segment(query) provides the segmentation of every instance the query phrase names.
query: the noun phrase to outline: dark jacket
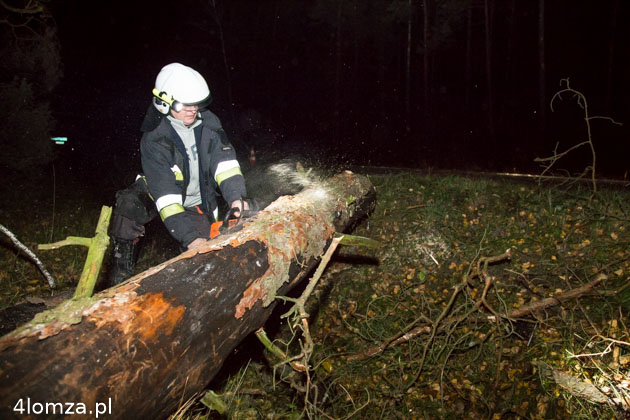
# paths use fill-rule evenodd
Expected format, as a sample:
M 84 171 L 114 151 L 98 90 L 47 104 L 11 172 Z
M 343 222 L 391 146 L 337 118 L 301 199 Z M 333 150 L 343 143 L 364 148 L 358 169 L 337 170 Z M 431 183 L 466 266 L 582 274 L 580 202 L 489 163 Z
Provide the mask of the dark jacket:
M 141 142 L 141 158 L 143 171 L 147 181 L 149 191 L 156 204 L 157 209 L 165 225 L 173 237 L 185 246 L 199 236 L 187 220 L 183 205 L 189 180 L 189 162 L 183 142 L 167 118 L 161 118 L 157 127 L 143 134 Z M 203 122 L 194 129 L 199 165 L 200 189 L 202 200 L 201 209 L 211 215 L 217 210 L 216 192 L 218 188 L 225 201 L 229 204 L 246 196 L 245 182 L 233 148 L 229 142 L 217 116 L 209 111 L 204 111 L 199 114 Z

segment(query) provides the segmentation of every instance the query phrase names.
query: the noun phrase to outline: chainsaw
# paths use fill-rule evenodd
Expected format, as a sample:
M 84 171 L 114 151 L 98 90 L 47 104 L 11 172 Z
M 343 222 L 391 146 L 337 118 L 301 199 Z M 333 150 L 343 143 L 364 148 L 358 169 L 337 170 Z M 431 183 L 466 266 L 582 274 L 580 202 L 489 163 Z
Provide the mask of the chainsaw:
M 241 199 L 241 208 L 244 208 L 244 204 L 247 203 L 249 210 L 241 210 L 237 207 L 232 207 L 227 213 L 223 221 L 217 221 L 211 224 L 210 239 L 217 237 L 217 236 L 238 231 L 242 228 L 242 224 L 245 220 L 253 217 L 259 213 L 259 207 L 255 200 L 245 199 Z

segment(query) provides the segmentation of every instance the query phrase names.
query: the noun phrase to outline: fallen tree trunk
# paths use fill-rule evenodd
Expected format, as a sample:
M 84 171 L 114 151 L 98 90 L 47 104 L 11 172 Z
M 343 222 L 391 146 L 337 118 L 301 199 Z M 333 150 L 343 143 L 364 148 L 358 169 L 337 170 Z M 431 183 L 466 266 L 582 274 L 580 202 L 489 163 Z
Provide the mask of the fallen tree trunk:
M 285 294 L 307 274 L 323 253 L 334 232 L 345 230 L 370 211 L 375 201 L 375 191 L 368 179 L 347 171 L 296 195 L 281 197 L 244 225 L 241 230 L 218 238 L 199 248 L 190 250 L 123 283 L 89 298 L 70 300 L 52 310 L 41 313 L 32 321 L 0 339 L 0 418 L 21 417 L 27 414 L 68 414 L 68 403 L 74 403 L 73 412 L 91 417 L 97 414 L 108 414 L 108 418 L 164 418 L 190 397 L 203 389 L 218 371 L 225 359 L 244 337 L 264 324 L 272 311 L 276 296 Z

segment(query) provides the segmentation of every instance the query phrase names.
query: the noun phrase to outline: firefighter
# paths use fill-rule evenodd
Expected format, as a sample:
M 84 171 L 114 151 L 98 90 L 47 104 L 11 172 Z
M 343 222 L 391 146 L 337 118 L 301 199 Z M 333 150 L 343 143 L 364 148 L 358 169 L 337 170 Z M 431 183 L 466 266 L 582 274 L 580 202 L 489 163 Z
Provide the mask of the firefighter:
M 217 193 L 221 194 L 235 216 L 239 216 L 239 212 L 247 209 L 245 182 L 234 150 L 227 137 L 217 116 L 205 108 L 211 102 L 211 94 L 205 79 L 195 70 L 179 63 L 171 63 L 162 68 L 156 78 L 152 101 L 142 123 L 141 158 L 143 172 L 130 187 L 116 194 L 116 202 L 112 219 L 113 260 L 110 272 L 110 285 L 118 284 L 133 274 L 138 242 L 145 232 L 144 226 L 158 214 L 172 237 L 180 243 L 182 249 L 189 249 L 200 245 L 209 239 L 211 225 L 218 217 Z

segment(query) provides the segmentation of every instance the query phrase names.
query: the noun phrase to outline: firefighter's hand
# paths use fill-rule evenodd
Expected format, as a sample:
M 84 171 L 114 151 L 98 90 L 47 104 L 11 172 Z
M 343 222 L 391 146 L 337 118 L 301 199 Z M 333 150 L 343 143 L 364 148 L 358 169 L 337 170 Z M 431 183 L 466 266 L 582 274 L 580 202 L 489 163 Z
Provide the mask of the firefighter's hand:
M 191 249 L 199 246 L 207 242 L 207 239 L 203 238 L 198 238 L 194 240 L 187 246 L 187 249 Z
M 237 208 L 240 210 L 234 213 L 235 218 L 240 216 L 240 211 L 243 210 L 249 210 L 249 204 L 244 200 L 236 200 L 232 202 L 231 207 L 232 208 Z M 244 208 L 240 207 L 243 206 Z

